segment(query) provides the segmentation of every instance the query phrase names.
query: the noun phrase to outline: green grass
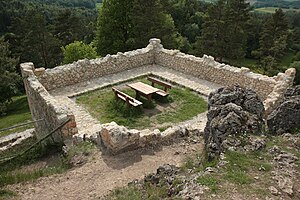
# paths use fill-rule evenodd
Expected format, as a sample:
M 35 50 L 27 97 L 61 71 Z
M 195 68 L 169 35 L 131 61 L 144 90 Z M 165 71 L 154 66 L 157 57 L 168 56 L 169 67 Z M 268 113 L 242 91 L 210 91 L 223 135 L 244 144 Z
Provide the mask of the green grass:
M 108 88 L 92 92 L 79 96 L 76 101 L 86 107 L 90 113 L 102 123 L 108 123 L 114 121 L 120 125 L 123 125 L 130 128 L 142 129 L 147 128 L 153 128 L 164 123 L 176 123 L 188 120 L 200 113 L 207 110 L 207 104 L 204 99 L 197 94 L 187 89 L 183 89 L 178 87 L 173 87 L 170 91 L 168 99 L 164 99 L 165 103 L 159 103 L 166 107 L 162 111 L 154 110 L 158 103 L 156 102 L 152 103 L 144 98 L 138 99 L 143 102 L 143 106 L 149 110 L 148 114 L 144 109 L 129 107 L 122 101 L 116 100 L 113 92 Z M 123 89 L 122 91 L 135 98 L 135 92 L 130 89 Z M 158 128 L 166 127 L 166 124 L 162 127 L 157 127 Z M 142 80 L 144 82 L 149 83 L 148 81 Z M 171 102 L 173 106 L 169 106 Z M 154 114 L 150 111 L 154 111 Z
M 275 13 L 275 10 L 280 8 L 276 7 L 263 7 L 261 8 L 257 8 L 254 10 L 255 12 L 270 13 L 270 14 Z M 283 8 L 281 9 L 285 12 L 289 11 L 293 11 L 300 12 L 300 9 L 295 9 L 291 8 L 287 9 Z
M 118 188 L 112 191 L 109 195 L 105 197 L 105 199 L 110 200 L 142 200 L 140 199 L 147 200 L 159 200 L 163 199 L 170 200 L 180 200 L 181 198 L 171 195 L 171 197 L 168 193 L 169 189 L 167 185 L 154 185 L 146 183 L 142 186 L 131 186 L 120 188 Z
M 199 176 L 197 179 L 197 183 L 202 184 L 200 185 L 208 186 L 211 190 L 212 192 L 216 192 L 218 189 L 218 182 L 216 178 L 211 176 Z
M 236 184 L 249 184 L 253 182 L 253 179 L 249 176 L 250 172 L 256 171 L 269 172 L 272 170 L 272 165 L 266 161 L 258 159 L 264 154 L 261 152 L 252 152 L 244 153 L 233 151 L 227 151 L 225 155 L 226 159 L 228 163 L 225 168 L 225 170 L 224 179 Z
M 264 154 L 260 151 L 261 152 L 251 152 L 245 153 L 234 151 L 227 151 L 225 155 L 226 157 L 226 161 L 228 161 L 228 168 L 231 169 L 243 171 L 249 171 L 250 169 L 257 170 L 261 168 L 261 167 L 265 168 L 265 171 L 270 171 L 271 169 L 271 164 L 267 163 L 262 160 L 257 159 L 263 155 Z
M 34 170 L 29 172 L 15 172 L 1 173 L 0 176 L 0 186 L 4 186 L 6 185 L 18 183 L 22 182 L 35 180 L 41 177 L 53 174 L 57 174 L 65 172 L 67 168 L 66 168 L 62 166 L 55 166 L 53 167 L 48 167 L 41 169 Z
M 18 96 L 20 97 L 15 97 L 11 100 L 13 100 L 8 106 L 7 114 L 4 116 L 0 116 L 0 129 L 1 129 L 13 126 L 17 124 L 24 123 L 30 120 L 31 120 L 31 116 L 28 105 L 27 98 L 26 96 Z M 26 126 L 17 128 L 5 131 L 0 132 L 0 137 L 3 136 L 8 135 L 15 132 L 20 132 L 33 127 L 33 125 L 28 125 Z
M 224 177 L 225 179 L 233 183 L 240 185 L 245 184 L 249 184 L 253 181 L 251 177 L 244 171 L 236 170 L 231 170 L 227 172 Z
M 138 200 L 142 199 L 142 193 L 138 188 L 134 187 L 129 187 L 125 188 L 120 188 L 116 189 L 112 192 L 111 197 L 107 197 L 107 199 L 122 200 L 129 200 L 127 199 L 134 200 Z
M 243 58 L 239 59 L 229 59 L 225 60 L 225 62 L 230 64 L 231 65 L 239 67 L 249 67 L 257 65 L 257 60 L 253 59 L 246 58 Z
M 38 145 L 34 148 L 26 153 L 14 159 L 4 163 L 0 163 L 0 187 L 12 184 L 28 181 L 33 181 L 41 177 L 42 177 L 54 174 L 60 174 L 65 172 L 72 167 L 71 162 L 72 158 L 77 155 L 82 155 L 87 156 L 91 154 L 96 148 L 94 144 L 90 142 L 82 142 L 69 148 L 67 155 L 63 154 L 61 150 L 61 145 L 57 145 L 55 144 L 46 146 Z M 11 152 L 6 152 L 5 156 L 15 155 L 23 150 L 29 148 L 27 147 L 36 141 L 32 139 L 33 141 L 28 142 L 19 146 Z M 36 163 L 40 161 L 47 162 L 46 166 L 40 167 L 35 167 L 31 169 L 31 165 Z M 3 156 L 0 157 L 3 158 Z M 26 168 L 26 170 L 23 169 Z
M 0 189 L 0 200 L 2 199 L 6 199 L 10 197 L 16 196 L 16 193 L 9 190 L 4 189 Z

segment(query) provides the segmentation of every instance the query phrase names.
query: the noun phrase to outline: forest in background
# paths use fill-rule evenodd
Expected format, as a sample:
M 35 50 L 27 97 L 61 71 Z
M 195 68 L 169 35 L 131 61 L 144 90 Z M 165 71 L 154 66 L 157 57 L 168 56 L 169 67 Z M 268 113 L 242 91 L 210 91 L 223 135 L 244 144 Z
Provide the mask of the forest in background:
M 239 67 L 246 66 L 257 72 L 273 75 L 291 66 L 295 67 L 300 71 L 300 12 L 284 12 L 281 8 L 272 14 L 253 11 L 254 7 L 243 0 L 220 0 L 212 2 L 207 2 L 195 0 L 103 0 L 36 0 L 0 0 L 0 94 L 0 104 L 4 105 L 14 95 L 22 89 L 22 83 L 19 77 L 19 63 L 31 61 L 37 67 L 53 68 L 58 65 L 75 61 L 82 58 L 94 58 L 144 47 L 148 44 L 149 39 L 155 37 L 160 38 L 165 48 L 179 49 L 183 52 L 199 56 L 205 54 L 214 56 L 218 61 L 228 63 Z M 299 74 L 295 80 L 300 83 Z

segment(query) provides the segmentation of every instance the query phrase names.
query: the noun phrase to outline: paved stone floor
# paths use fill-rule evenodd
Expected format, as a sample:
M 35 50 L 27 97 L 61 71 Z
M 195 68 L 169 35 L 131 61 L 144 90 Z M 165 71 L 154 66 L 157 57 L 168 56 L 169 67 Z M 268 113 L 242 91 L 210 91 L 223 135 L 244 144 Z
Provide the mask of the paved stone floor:
M 24 131 L 16 133 L 11 134 L 3 137 L 0 137 L 0 152 L 12 148 L 12 147 L 21 143 L 25 140 L 26 140 L 34 136 L 34 128 L 30 129 L 28 129 Z
M 152 74 L 160 77 L 172 83 L 175 83 L 181 86 L 189 88 L 205 96 L 210 95 L 208 94 L 222 86 L 205 80 L 199 79 L 193 76 L 182 73 L 168 68 L 155 65 L 150 65 L 125 71 L 86 81 L 73 85 L 60 88 L 50 91 L 50 94 L 54 96 L 58 101 L 65 105 L 69 107 L 73 113 L 74 113 L 79 133 L 78 136 L 81 137 L 85 134 L 85 135 L 90 136 L 100 130 L 101 126 L 100 122 L 92 117 L 83 107 L 75 103 L 75 98 L 72 98 L 84 93 L 95 90 L 112 85 L 131 79 L 137 78 L 141 76 L 146 75 Z

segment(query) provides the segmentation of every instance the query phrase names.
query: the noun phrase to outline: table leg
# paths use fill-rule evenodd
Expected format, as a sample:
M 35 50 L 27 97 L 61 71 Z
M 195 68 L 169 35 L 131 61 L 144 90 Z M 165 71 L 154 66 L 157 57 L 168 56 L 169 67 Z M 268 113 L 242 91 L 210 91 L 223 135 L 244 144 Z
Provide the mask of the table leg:
M 136 99 L 139 99 L 140 98 L 140 94 L 136 89 Z

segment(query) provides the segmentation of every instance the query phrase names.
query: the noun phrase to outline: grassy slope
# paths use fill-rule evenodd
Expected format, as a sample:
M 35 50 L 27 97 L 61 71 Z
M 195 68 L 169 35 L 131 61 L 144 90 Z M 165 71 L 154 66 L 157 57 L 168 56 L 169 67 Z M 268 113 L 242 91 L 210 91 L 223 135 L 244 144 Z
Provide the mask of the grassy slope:
M 21 96 L 17 97 L 14 97 L 12 102 L 8 105 L 7 115 L 3 116 L 0 116 L 0 129 L 1 129 L 13 126 L 17 124 L 23 123 L 27 121 L 31 120 L 31 115 L 29 109 L 27 100 L 26 96 Z M 19 132 L 27 129 L 32 127 L 32 125 L 27 126 L 14 129 L 8 131 L 0 132 L 0 136 L 4 136 L 15 132 Z
M 257 8 L 254 10 L 255 12 L 270 13 L 275 13 L 275 10 L 280 8 L 276 7 L 263 7 L 261 8 Z M 281 9 L 285 12 L 290 11 L 293 11 L 300 12 L 300 9 L 295 9 L 289 8 L 291 9 Z
M 233 66 L 240 67 L 246 67 L 250 69 L 252 71 L 258 73 L 264 74 L 264 71 L 258 67 L 258 60 L 246 58 L 241 58 L 243 59 L 229 59 L 225 60 L 225 63 L 227 63 Z M 280 62 L 279 65 L 281 66 L 281 70 L 282 72 L 289 67 L 292 62 L 292 59 L 295 54 L 296 53 L 292 51 L 288 51 L 283 57 Z
M 217 172 L 209 173 L 202 175 L 207 167 L 216 167 L 218 161 L 207 162 L 202 154 L 195 157 L 188 157 L 182 167 L 182 171 L 180 173 L 181 177 L 187 177 L 191 176 L 191 173 L 197 174 L 196 182 L 200 185 L 207 186 L 210 190 L 205 192 L 200 196 L 202 200 L 215 199 L 264 199 L 273 195 L 269 191 L 270 186 L 278 185 L 277 181 L 273 179 L 272 171 L 275 170 L 276 164 L 274 164 L 273 159 L 274 155 L 269 153 L 271 148 L 275 145 L 284 151 L 292 153 L 299 158 L 300 154 L 299 150 L 292 145 L 300 145 L 299 140 L 297 144 L 292 144 L 289 139 L 281 136 L 269 137 L 265 148 L 261 150 L 247 152 L 229 151 L 225 152 L 223 162 L 226 163 L 224 166 L 216 168 Z M 137 186 L 132 186 L 115 189 L 110 195 L 108 199 L 120 200 L 128 198 L 129 199 L 138 199 L 143 196 L 149 197 L 155 192 L 155 199 L 181 199 L 174 196 L 168 196 L 168 190 L 163 189 L 164 184 L 160 184 L 156 185 L 154 183 L 151 187 L 141 188 Z M 295 179 L 295 184 L 299 184 L 299 174 Z M 299 160 L 294 163 L 299 165 Z M 299 170 L 300 168 L 296 166 L 295 169 Z M 154 198 L 145 198 L 149 200 Z

